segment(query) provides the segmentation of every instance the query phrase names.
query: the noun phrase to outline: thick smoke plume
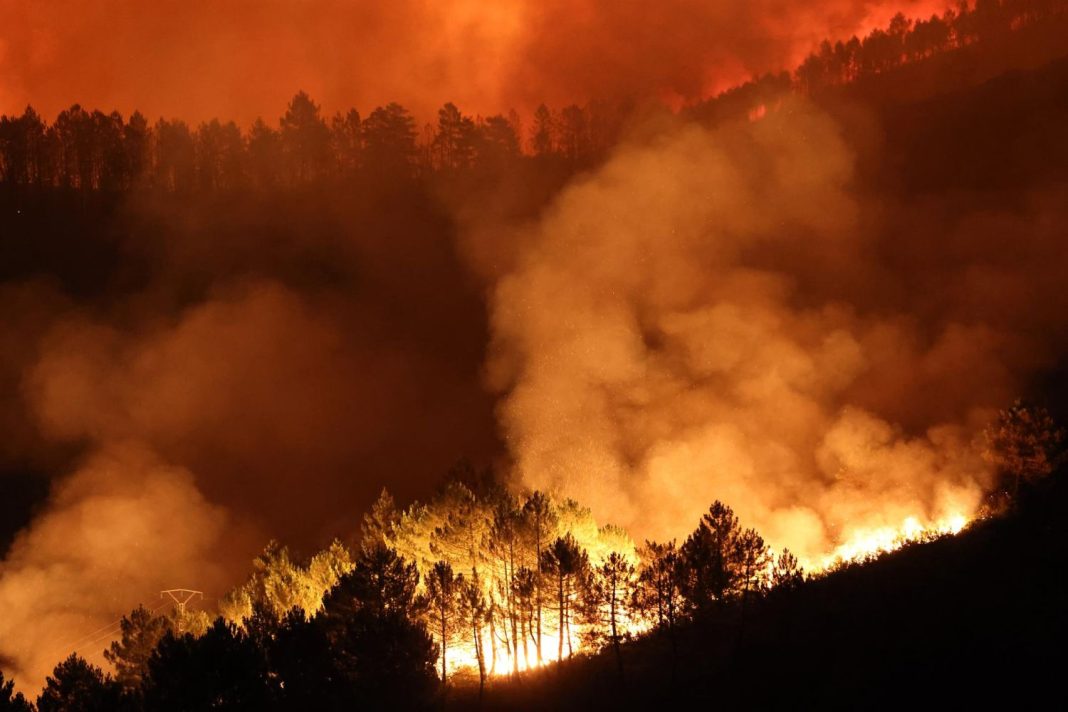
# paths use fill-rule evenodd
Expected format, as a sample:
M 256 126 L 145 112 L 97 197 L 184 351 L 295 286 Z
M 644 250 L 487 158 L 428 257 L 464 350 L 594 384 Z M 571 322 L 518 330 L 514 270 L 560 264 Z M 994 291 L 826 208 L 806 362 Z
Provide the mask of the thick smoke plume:
M 778 0 L 665 0 L 658 2 L 590 0 L 448 0 L 440 2 L 346 0 L 213 2 L 209 0 L 162 0 L 158 2 L 61 0 L 56 2 L 0 2 L 0 110 L 12 112 L 31 102 L 50 117 L 73 102 L 198 120 L 218 116 L 248 122 L 258 115 L 271 116 L 301 86 L 332 110 L 355 105 L 363 109 L 398 100 L 424 118 L 450 99 L 470 112 L 490 114 L 513 108 L 530 111 L 539 101 L 584 103 L 590 99 L 658 95 L 693 98 L 760 72 L 788 69 L 825 36 L 840 38 L 881 25 L 898 9 L 917 17 L 950 5 L 940 0 L 823 0 L 813 3 L 785 3 Z
M 216 596 L 245 574 L 249 556 L 271 536 L 306 549 L 352 529 L 383 483 L 404 500 L 423 495 L 460 455 L 485 464 L 497 453 L 491 404 L 478 383 L 487 329 L 477 280 L 489 284 L 492 331 L 489 377 L 501 398 L 499 415 L 522 485 L 557 488 L 597 508 L 598 518 L 632 526 L 635 538 L 683 536 L 713 499 L 725 500 L 773 543 L 818 558 L 858 529 L 972 511 L 987 481 L 973 438 L 993 409 L 1010 401 L 1068 346 L 1064 191 L 1011 196 L 870 197 L 859 187 L 852 145 L 832 118 L 790 99 L 757 122 L 712 131 L 687 125 L 627 145 L 601 169 L 572 183 L 533 227 L 501 230 L 485 201 L 453 218 L 425 195 L 384 196 L 372 185 L 242 202 L 170 196 L 124 205 L 107 232 L 106 277 L 89 265 L 67 270 L 87 292 L 21 273 L 0 286 L 0 456 L 5 470 L 24 465 L 51 478 L 54 490 L 0 564 L 0 664 L 27 689 L 37 685 L 73 641 L 170 586 L 194 586 Z M 611 95 L 693 97 L 748 73 L 786 67 L 817 40 L 869 29 L 897 10 L 926 15 L 943 4 L 863 2 L 567 2 L 317 2 L 0 2 L 0 111 L 20 111 L 30 101 L 48 117 L 72 102 L 190 118 L 274 116 L 299 86 L 329 110 L 400 100 L 424 117 L 446 100 L 483 113 Z M 463 273 L 453 242 L 457 222 L 466 228 L 461 244 L 478 278 Z M 72 228 L 56 252 L 97 244 Z
M 1005 402 L 1043 359 L 1042 329 L 1064 321 L 1042 299 L 1060 303 L 1053 271 L 1037 257 L 1053 246 L 1019 226 L 996 235 L 976 228 L 978 218 L 942 234 L 920 205 L 913 206 L 910 229 L 885 223 L 879 203 L 861 198 L 855 189 L 854 156 L 834 121 L 799 99 L 789 99 L 762 120 L 714 130 L 685 125 L 620 151 L 603 169 L 567 188 L 534 228 L 515 272 L 499 282 L 493 297 L 494 352 L 489 371 L 494 386 L 508 393 L 499 411 L 524 485 L 562 490 L 641 536 L 683 537 L 713 498 L 726 501 L 773 543 L 817 561 L 861 530 L 973 513 L 989 481 L 974 438 L 991 407 Z M 1040 329 L 1005 317 L 1017 309 L 1046 324 Z M 1016 252 L 1004 250 L 1008 239 L 1019 239 Z M 911 264 L 897 264 L 898 248 Z
M 385 484 L 404 500 L 423 495 L 463 455 L 484 463 L 496 447 L 490 399 L 479 386 L 479 369 L 485 338 L 482 306 L 450 252 L 440 221 L 420 217 L 410 208 L 384 226 L 345 212 L 355 202 L 344 186 L 291 203 L 284 199 L 216 210 L 210 198 L 186 196 L 159 204 L 136 197 L 108 224 L 125 239 L 111 269 L 134 268 L 145 272 L 148 284 L 114 288 L 100 275 L 90 297 L 71 295 L 53 280 L 11 280 L 1 288 L 0 421 L 7 427 L 0 449 L 0 483 L 6 493 L 19 484 L 7 475 L 22 466 L 51 479 L 53 491 L 0 566 L 0 600 L 7 608 L 0 629 L 0 664 L 24 689 L 33 690 L 80 637 L 175 586 L 201 589 L 210 602 L 245 577 L 251 557 L 271 538 L 283 540 L 300 556 L 336 537 L 354 535 L 362 513 Z M 99 664 L 106 636 L 81 642 L 79 652 Z M 294 226 L 277 234 L 276 224 Z
M 239 542 L 236 529 L 223 508 L 208 502 L 198 491 L 189 472 L 163 464 L 154 455 L 138 445 L 120 443 L 102 448 L 52 491 L 48 510 L 20 535 L 0 568 L 0 604 L 7 613 L 0 620 L 0 650 L 6 671 L 18 675 L 20 684 L 30 690 L 40 686 L 57 661 L 75 649 L 97 665 L 103 663 L 100 653 L 114 632 L 99 626 L 128 610 L 134 601 L 145 601 L 149 607 L 158 605 L 159 590 L 182 585 L 183 581 L 203 581 L 205 587 L 218 586 L 229 579 L 223 563 L 247 542 Z

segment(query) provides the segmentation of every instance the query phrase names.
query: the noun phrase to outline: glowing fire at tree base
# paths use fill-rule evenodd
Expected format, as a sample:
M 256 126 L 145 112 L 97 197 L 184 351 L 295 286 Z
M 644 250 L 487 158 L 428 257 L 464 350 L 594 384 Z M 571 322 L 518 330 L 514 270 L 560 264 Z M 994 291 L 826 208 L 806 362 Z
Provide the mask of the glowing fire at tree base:
M 863 561 L 899 549 L 908 544 L 926 541 L 943 536 L 959 534 L 974 518 L 957 512 L 925 524 L 919 518 L 912 516 L 905 518 L 899 527 L 889 526 L 870 528 L 862 528 L 851 531 L 843 543 L 834 549 L 832 553 L 816 561 L 806 562 L 806 568 L 814 572 L 828 571 L 847 563 Z

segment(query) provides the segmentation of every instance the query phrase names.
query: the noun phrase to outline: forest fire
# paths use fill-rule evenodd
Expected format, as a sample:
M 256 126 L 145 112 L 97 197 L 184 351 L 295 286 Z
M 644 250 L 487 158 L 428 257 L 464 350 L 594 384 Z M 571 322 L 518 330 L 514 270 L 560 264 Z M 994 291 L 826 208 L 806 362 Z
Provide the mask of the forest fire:
M 814 571 L 829 570 L 846 563 L 861 562 L 884 553 L 889 553 L 909 544 L 925 541 L 943 536 L 959 534 L 973 519 L 957 512 L 944 518 L 924 524 L 917 517 L 908 517 L 897 527 L 890 526 L 871 529 L 858 529 L 847 532 L 842 543 L 810 569 Z
M 5 0 L 0 14 L 0 712 L 352 709 L 687 709 L 692 694 L 712 709 L 832 709 L 870 706 L 909 679 L 952 684 L 1017 664 L 1027 680 L 1053 657 L 1008 661 L 988 650 L 1032 651 L 1057 626 L 1067 593 L 1050 588 L 1048 571 L 1065 568 L 1068 439 L 1055 420 L 1068 411 L 1068 94 L 1067 0 L 832 0 L 795 4 L 771 0 L 441 0 L 267 2 L 259 11 L 201 0 L 66 3 Z M 160 592 L 201 594 L 167 611 Z

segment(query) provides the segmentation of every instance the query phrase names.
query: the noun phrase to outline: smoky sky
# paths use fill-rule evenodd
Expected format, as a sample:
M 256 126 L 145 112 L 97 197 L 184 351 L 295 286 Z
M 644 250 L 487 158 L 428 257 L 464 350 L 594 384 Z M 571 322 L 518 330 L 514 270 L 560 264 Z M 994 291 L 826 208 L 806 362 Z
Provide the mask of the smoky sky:
M 53 652 L 169 587 L 195 587 L 215 599 L 243 577 L 251 556 L 273 537 L 303 556 L 337 536 L 352 542 L 367 506 L 385 485 L 403 501 L 424 497 L 462 457 L 484 466 L 502 458 L 490 395 L 482 386 L 482 362 L 487 332 L 480 282 L 467 271 L 453 246 L 455 230 L 430 190 L 406 183 L 398 189 L 346 184 L 328 189 L 245 198 L 129 196 L 86 223 L 70 218 L 56 234 L 49 233 L 47 208 L 29 211 L 33 227 L 19 229 L 8 244 L 13 258 L 46 246 L 28 261 L 37 268 L 7 279 L 0 289 L 4 442 L 0 452 L 0 482 L 6 490 L 42 492 L 37 483 L 50 482 L 49 495 L 12 519 L 28 525 L 15 537 L 0 567 L 0 602 L 25 614 L 0 621 L 0 652 L 7 670 L 32 688 L 54 664 Z M 84 261 L 46 247 L 54 239 L 61 245 L 94 244 Z
M 198 120 L 218 116 L 247 123 L 257 116 L 274 116 L 298 88 L 306 90 L 330 111 L 355 106 L 364 111 L 397 100 L 424 118 L 448 100 L 475 114 L 530 110 L 542 100 L 557 105 L 600 98 L 656 96 L 676 100 L 698 98 L 756 73 L 789 69 L 824 37 L 841 38 L 883 25 L 896 10 L 920 17 L 949 6 L 942 0 L 822 0 L 803 4 L 778 0 L 666 0 L 659 2 L 588 0 L 498 0 L 447 0 L 440 2 L 345 0 L 280 0 L 252 1 L 169 0 L 147 3 L 125 0 L 7 1 L 0 8 L 0 110 L 12 112 L 31 102 L 48 117 L 75 102 L 89 106 Z
M 1066 189 L 1036 168 L 1043 155 L 1021 159 L 1013 184 L 961 185 L 965 163 L 944 160 L 945 185 L 897 188 L 895 166 L 915 167 L 950 143 L 965 157 L 984 142 L 944 117 L 939 141 L 892 126 L 886 116 L 785 97 L 760 119 L 711 128 L 670 119 L 623 142 L 602 166 L 564 182 L 522 173 L 468 192 L 455 185 L 341 185 L 255 197 L 130 194 L 102 217 L 81 205 L 65 224 L 45 207 L 6 243 L 0 298 L 0 445 L 3 472 L 37 471 L 50 487 L 0 565 L 0 621 L 0 657 L 26 686 L 40 684 L 66 644 L 168 587 L 204 588 L 217 596 L 246 573 L 249 557 L 272 536 L 306 553 L 332 536 L 349 536 L 382 485 L 406 501 L 425 496 L 460 457 L 497 468 L 519 486 L 551 487 L 594 507 L 600 520 L 629 525 L 634 536 L 683 537 L 713 497 L 725 500 L 773 542 L 815 557 L 834 547 L 850 527 L 937 516 L 978 503 L 990 473 L 977 454 L 975 439 L 987 418 L 1063 360 L 1068 324 L 1064 290 Z M 784 68 L 819 39 L 865 29 L 900 9 L 922 14 L 938 8 L 915 4 L 742 2 L 571 3 L 86 2 L 0 4 L 0 110 L 31 102 L 48 115 L 71 103 L 193 118 L 275 116 L 298 86 L 328 109 L 398 100 L 425 114 L 450 99 L 471 113 L 621 94 L 692 98 L 752 72 Z M 1062 120 L 1037 121 L 1036 145 L 1060 141 Z M 958 114 L 963 119 L 1011 103 L 992 95 Z M 1035 101 L 1035 116 L 1060 118 Z M 998 128 L 1005 146 L 1020 143 Z

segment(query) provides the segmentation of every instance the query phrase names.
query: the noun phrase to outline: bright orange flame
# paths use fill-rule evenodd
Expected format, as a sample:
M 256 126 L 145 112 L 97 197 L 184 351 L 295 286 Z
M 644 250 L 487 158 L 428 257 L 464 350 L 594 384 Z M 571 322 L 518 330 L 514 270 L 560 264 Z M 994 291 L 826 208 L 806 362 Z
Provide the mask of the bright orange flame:
M 537 656 L 537 648 L 532 637 L 528 636 L 527 645 L 520 641 L 518 646 L 511 646 L 499 637 L 495 659 L 493 659 L 489 641 L 491 631 L 488 625 L 481 630 L 486 658 L 485 663 L 488 676 L 507 676 L 517 669 L 522 672 L 546 666 L 559 661 L 559 637 L 558 618 L 555 611 L 543 610 L 541 642 L 542 658 L 539 664 Z M 478 660 L 472 640 L 467 636 L 463 641 L 452 643 L 447 652 L 447 669 L 449 676 L 461 671 L 478 670 Z M 571 621 L 570 644 L 565 637 L 564 659 L 568 658 L 573 650 L 575 654 L 589 652 L 589 647 L 583 640 L 588 626 Z M 630 635 L 639 635 L 651 629 L 652 623 L 621 615 L 621 629 Z
M 974 519 L 959 512 L 955 512 L 940 518 L 925 522 L 914 516 L 906 517 L 899 526 L 887 526 L 871 528 L 857 528 L 850 531 L 842 543 L 829 554 L 816 561 L 806 562 L 806 569 L 817 572 L 826 571 L 846 563 L 868 560 L 881 554 L 891 552 L 911 543 L 920 542 L 946 535 L 954 535 L 960 532 Z

